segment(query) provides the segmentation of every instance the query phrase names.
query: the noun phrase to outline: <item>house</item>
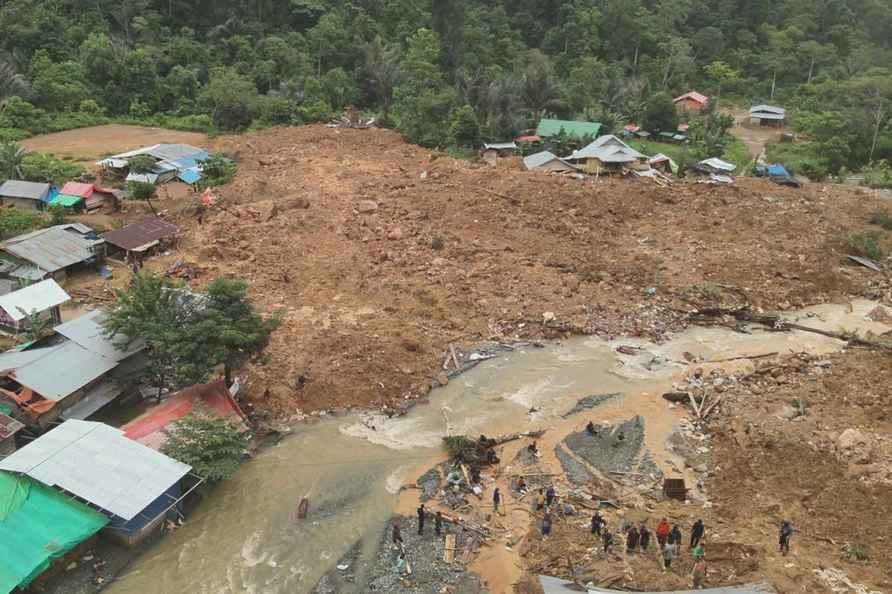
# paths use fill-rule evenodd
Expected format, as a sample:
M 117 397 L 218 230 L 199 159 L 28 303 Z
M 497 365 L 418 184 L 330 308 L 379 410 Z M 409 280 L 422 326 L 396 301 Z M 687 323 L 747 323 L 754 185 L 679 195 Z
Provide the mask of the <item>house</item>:
M 8 594 L 14 591 L 25 591 L 37 578 L 53 569 L 61 570 L 72 560 L 82 556 L 96 534 L 109 523 L 109 519 L 102 514 L 37 481 L 25 477 L 0 471 L 0 541 L 4 555 L 0 561 L 0 594 Z
M 236 427 L 244 431 L 248 430 L 247 419 L 223 380 L 211 383 L 195 385 L 182 390 L 120 428 L 125 436 L 158 451 L 167 438 L 166 428 L 194 411 L 204 411 L 222 418 L 230 419 Z
M 61 323 L 60 305 L 70 301 L 70 296 L 52 279 L 46 279 L 39 282 L 0 296 L 0 328 L 14 333 L 18 333 L 28 329 L 30 324 L 29 316 L 36 313 L 41 320 L 49 320 L 53 326 Z
M 695 91 L 691 91 L 672 99 L 677 112 L 700 112 L 708 106 L 709 98 L 701 93 Z
M 29 349 L 0 353 L 0 401 L 16 407 L 30 424 L 44 428 L 57 419 L 86 419 L 123 394 L 134 382 L 146 365 L 145 346 L 141 340 L 128 342 L 125 336 L 113 340 L 105 336 L 102 324 L 107 314 L 101 310 L 94 311 L 56 327 L 53 335 L 34 343 Z
M 548 151 L 543 151 L 524 158 L 524 164 L 527 170 L 543 171 L 553 173 L 571 173 L 577 171 L 575 167 L 566 161 L 560 158 Z
M 606 135 L 600 137 L 585 147 L 573 152 L 566 160 L 572 163 L 581 170 L 587 173 L 596 174 L 617 172 L 627 169 L 649 169 L 646 156 L 632 148 L 620 139 L 614 135 Z
M 89 183 L 68 182 L 62 188 L 57 196 L 50 201 L 51 205 L 58 203 L 63 206 L 72 207 L 80 205 L 88 211 L 95 210 L 107 204 L 116 205 L 122 197 L 123 192 L 109 188 L 102 187 Z
M 543 139 L 558 136 L 562 132 L 572 138 L 580 140 L 597 137 L 601 127 L 601 123 L 550 119 L 542 119 L 539 123 L 535 135 Z
M 110 520 L 104 534 L 129 546 L 135 545 L 161 526 L 170 513 L 178 513 L 184 496 L 202 481 L 191 474 L 191 467 L 164 455 L 124 436 L 123 431 L 101 423 L 75 420 L 68 420 L 24 446 L 0 462 L 0 470 L 29 478 L 60 493 L 77 499 L 98 511 Z
M 658 170 L 664 173 L 669 173 L 678 174 L 679 168 L 675 161 L 663 153 L 658 153 L 647 160 L 651 168 Z
M 481 151 L 481 156 L 484 161 L 492 165 L 494 165 L 499 157 L 504 157 L 511 156 L 518 148 L 514 141 L 510 142 L 492 143 L 485 143 Z
M 51 189 L 50 184 L 16 180 L 6 180 L 0 187 L 0 206 L 13 206 L 24 209 L 37 210 L 44 208 L 50 195 Z
M 104 241 L 98 238 L 90 228 L 81 224 L 74 223 L 53 226 L 18 236 L 0 243 L 0 274 L 10 278 L 32 280 L 40 280 L 48 276 L 62 281 L 70 270 L 96 265 L 104 256 Z
M 26 426 L 6 413 L 12 411 L 7 407 L 0 405 L 0 459 L 4 458 L 12 453 L 17 449 L 15 435 Z
M 710 173 L 722 175 L 732 173 L 737 167 L 732 163 L 726 162 L 718 158 L 715 157 L 703 160 L 698 163 L 698 168 Z
M 202 162 L 209 159 L 209 153 L 202 149 L 186 144 L 156 144 L 109 157 L 97 162 L 100 167 L 122 176 L 126 173 L 126 180 L 160 184 L 179 178 L 185 178 L 187 183 L 194 183 L 201 179 Z M 135 157 L 144 155 L 152 158 L 156 161 L 151 171 L 147 173 L 129 172 L 129 160 Z
M 515 143 L 531 143 L 529 144 L 541 142 L 543 140 L 539 136 L 535 135 L 526 135 L 515 138 Z
M 785 109 L 777 107 L 762 104 L 751 107 L 750 112 L 750 123 L 765 126 L 783 126 L 785 121 Z
M 153 249 L 162 248 L 177 234 L 178 230 L 177 226 L 158 217 L 152 217 L 122 227 L 113 231 L 99 235 L 106 243 L 107 254 L 123 253 L 124 257 L 129 261 L 135 258 L 141 259 Z

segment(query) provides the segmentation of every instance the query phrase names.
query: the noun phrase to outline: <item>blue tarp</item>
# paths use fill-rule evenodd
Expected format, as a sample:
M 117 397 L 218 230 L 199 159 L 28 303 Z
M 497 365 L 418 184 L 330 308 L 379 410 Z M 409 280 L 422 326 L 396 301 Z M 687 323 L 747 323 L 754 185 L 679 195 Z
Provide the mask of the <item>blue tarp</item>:
M 198 182 L 201 178 L 201 173 L 196 169 L 189 169 L 181 172 L 178 176 L 180 180 L 190 185 Z
M 46 198 L 46 203 L 51 204 L 56 197 L 60 194 L 59 188 L 55 186 L 52 186 Z
M 790 175 L 783 165 L 779 164 L 773 164 L 768 166 L 767 170 L 769 176 L 774 176 L 787 177 Z

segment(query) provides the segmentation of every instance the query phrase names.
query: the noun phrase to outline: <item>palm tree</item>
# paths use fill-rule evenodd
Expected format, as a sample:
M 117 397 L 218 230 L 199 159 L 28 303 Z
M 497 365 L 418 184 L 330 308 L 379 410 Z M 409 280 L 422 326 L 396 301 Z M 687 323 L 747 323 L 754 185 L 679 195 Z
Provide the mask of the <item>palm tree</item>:
M 531 114 L 536 122 L 547 113 L 554 112 L 561 114 L 567 112 L 567 103 L 560 98 L 561 92 L 558 80 L 553 73 L 553 69 L 548 57 L 539 50 L 535 49 L 528 52 L 527 63 L 521 74 L 521 94 L 523 105 Z
M 17 179 L 22 177 L 21 165 L 27 151 L 14 142 L 8 142 L 4 143 L 0 143 L 0 180 Z
M 366 60 L 365 64 L 366 80 L 370 93 L 381 102 L 382 110 L 382 124 L 388 124 L 394 89 L 399 81 L 400 73 L 400 61 L 399 48 L 395 46 L 386 46 L 379 35 L 366 46 Z
M 0 112 L 4 109 L 10 98 L 14 96 L 21 96 L 26 95 L 30 90 L 30 86 L 26 78 L 22 75 L 18 73 L 13 65 L 6 61 L 0 61 Z

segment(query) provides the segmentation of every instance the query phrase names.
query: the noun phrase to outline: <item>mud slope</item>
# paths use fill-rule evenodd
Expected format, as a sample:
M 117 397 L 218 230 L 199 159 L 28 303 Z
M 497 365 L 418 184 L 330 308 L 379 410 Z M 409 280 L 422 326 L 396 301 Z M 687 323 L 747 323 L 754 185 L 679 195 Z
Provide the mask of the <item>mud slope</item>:
M 433 155 L 424 149 L 403 143 L 396 132 L 340 130 L 314 126 L 273 130 L 217 140 L 217 147 L 239 159 L 237 180 L 218 191 L 221 205 L 205 215 L 203 225 L 184 211 L 180 222 L 187 231 L 180 247 L 186 259 L 204 271 L 196 286 L 223 272 L 248 278 L 262 307 L 285 311 L 284 328 L 276 334 L 265 364 L 245 371 L 250 393 L 265 409 L 281 412 L 400 402 L 425 395 L 452 341 L 460 346 L 485 338 L 507 335 L 552 336 L 568 331 L 615 335 L 625 333 L 658 336 L 684 325 L 685 295 L 712 295 L 716 284 L 737 286 L 759 307 L 799 306 L 865 292 L 869 271 L 842 267 L 840 238 L 863 223 L 876 206 L 868 198 L 816 185 L 795 191 L 758 180 L 744 180 L 729 188 L 682 182 L 664 189 L 642 179 L 573 180 L 522 171 L 519 161 L 503 161 L 497 169 Z

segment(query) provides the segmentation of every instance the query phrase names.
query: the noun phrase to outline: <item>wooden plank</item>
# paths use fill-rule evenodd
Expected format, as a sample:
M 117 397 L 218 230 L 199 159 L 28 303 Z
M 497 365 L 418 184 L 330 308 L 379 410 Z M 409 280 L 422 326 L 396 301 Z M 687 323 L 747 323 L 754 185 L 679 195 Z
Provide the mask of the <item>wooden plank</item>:
M 455 560 L 456 544 L 456 536 L 453 534 L 447 534 L 445 539 L 444 556 L 444 561 L 447 563 L 451 563 Z
M 449 347 L 451 354 L 456 370 L 461 370 L 461 367 L 459 363 L 454 345 L 450 342 Z

